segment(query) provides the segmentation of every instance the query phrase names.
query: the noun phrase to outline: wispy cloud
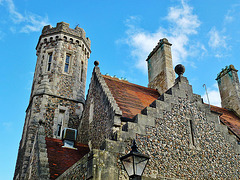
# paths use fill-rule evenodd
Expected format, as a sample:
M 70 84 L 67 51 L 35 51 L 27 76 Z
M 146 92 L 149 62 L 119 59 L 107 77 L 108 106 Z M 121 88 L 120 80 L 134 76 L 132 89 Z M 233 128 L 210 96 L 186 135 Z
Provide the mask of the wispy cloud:
M 7 10 L 9 13 L 10 18 L 13 23 L 14 24 L 12 25 L 16 27 L 9 27 L 12 32 L 22 32 L 27 33 L 41 30 L 41 29 L 44 25 L 49 24 L 47 16 L 43 17 L 30 12 L 23 14 L 18 11 L 13 1 L 14 0 L 1 0 L 0 3 L 1 6 L 5 6 Z
M 225 48 L 227 47 L 226 40 L 226 36 L 222 35 L 224 34 L 222 33 L 215 28 L 217 27 L 213 27 L 209 32 L 209 38 L 210 36 L 208 44 L 210 47 L 215 49 L 221 47 L 221 48 Z
M 220 94 L 219 92 L 217 83 L 216 83 L 213 85 L 207 90 L 209 99 L 211 105 L 215 105 L 216 106 L 221 107 L 221 101 Z M 205 103 L 208 103 L 207 97 L 206 93 L 203 95 L 202 96 Z
M 233 21 L 238 20 L 238 18 L 240 14 L 239 15 L 239 10 L 240 4 L 233 4 L 232 6 L 227 12 L 224 18 L 224 22 L 225 24 L 235 22 Z
M 13 130 L 13 128 L 12 130 L 13 126 L 12 122 L 2 122 L 2 126 L 4 131 L 8 131 Z
M 193 55 L 194 50 L 190 52 L 189 48 L 187 48 L 187 44 L 188 46 L 190 41 L 189 36 L 199 33 L 197 30 L 200 25 L 200 22 L 197 15 L 193 13 L 193 8 L 186 3 L 182 0 L 180 6 L 170 7 L 167 15 L 164 19 L 168 24 L 169 28 L 165 28 L 159 27 L 153 34 L 143 29 L 138 27 L 137 24 L 139 22 L 139 18 L 135 16 L 130 17 L 126 22 L 128 28 L 126 32 L 127 34 L 127 38 L 123 40 L 130 46 L 131 50 L 131 54 L 136 60 L 136 67 L 146 72 L 147 72 L 146 62 L 145 61 L 148 55 L 159 40 L 164 37 L 168 38 L 169 42 L 173 44 L 172 52 L 173 60 L 174 65 L 181 62 L 186 61 L 188 56 Z M 200 49 L 205 49 L 204 45 L 197 45 L 202 47 Z M 194 48 L 194 46 L 191 47 Z

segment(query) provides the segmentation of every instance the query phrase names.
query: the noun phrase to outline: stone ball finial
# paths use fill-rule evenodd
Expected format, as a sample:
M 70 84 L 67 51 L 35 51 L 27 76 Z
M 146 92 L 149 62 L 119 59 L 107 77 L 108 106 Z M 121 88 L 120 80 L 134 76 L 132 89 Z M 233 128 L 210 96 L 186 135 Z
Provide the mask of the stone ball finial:
M 182 76 L 185 71 L 185 67 L 181 64 L 179 64 L 175 66 L 175 70 L 176 74 L 180 75 L 178 76 L 180 76 L 181 74 Z
M 99 61 L 94 61 L 94 65 L 97 66 L 99 65 Z

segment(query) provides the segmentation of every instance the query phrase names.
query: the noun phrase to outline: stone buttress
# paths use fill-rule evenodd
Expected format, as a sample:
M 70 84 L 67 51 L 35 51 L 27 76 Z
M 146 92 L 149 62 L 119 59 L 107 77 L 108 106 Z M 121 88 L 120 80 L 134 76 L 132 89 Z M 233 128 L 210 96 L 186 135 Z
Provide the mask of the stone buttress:
M 30 164 L 30 158 L 36 138 L 37 126 L 38 128 L 40 120 L 43 124 L 46 137 L 61 139 L 63 129 L 68 127 L 76 129 L 79 125 L 79 120 L 82 114 L 85 101 L 85 89 L 87 69 L 88 60 L 91 52 L 90 47 L 91 43 L 89 38 L 87 38 L 83 29 L 77 26 L 73 29 L 69 28 L 69 24 L 63 22 L 59 22 L 56 27 L 46 26 L 43 29 L 36 48 L 37 52 L 37 59 L 30 98 L 29 105 L 26 111 L 26 117 L 22 137 L 20 142 L 18 155 L 15 172 L 14 179 L 24 179 L 27 171 L 29 172 Z

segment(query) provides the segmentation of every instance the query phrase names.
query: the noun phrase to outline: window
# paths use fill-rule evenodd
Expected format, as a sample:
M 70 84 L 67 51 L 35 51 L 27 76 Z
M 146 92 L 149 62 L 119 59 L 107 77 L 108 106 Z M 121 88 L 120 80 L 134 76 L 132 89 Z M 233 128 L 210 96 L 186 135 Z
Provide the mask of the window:
M 66 57 L 65 61 L 64 72 L 68 73 L 69 69 L 70 61 L 70 55 L 67 54 Z
M 193 122 L 192 120 L 187 121 L 189 122 L 189 129 L 190 133 L 189 134 L 190 140 L 190 144 L 192 147 L 195 146 L 194 135 Z
M 52 53 L 49 53 L 48 56 L 48 64 L 47 71 L 50 71 L 51 67 L 52 59 Z
M 58 124 L 57 127 L 57 136 L 59 136 L 60 138 L 61 134 L 62 124 Z
M 59 116 L 58 114 L 57 130 L 56 135 L 61 138 L 61 135 L 63 126 L 63 122 L 65 118 L 65 111 L 61 109 L 60 108 Z
M 80 79 L 82 83 L 83 79 L 83 60 L 81 63 L 81 75 L 80 73 L 81 79 Z

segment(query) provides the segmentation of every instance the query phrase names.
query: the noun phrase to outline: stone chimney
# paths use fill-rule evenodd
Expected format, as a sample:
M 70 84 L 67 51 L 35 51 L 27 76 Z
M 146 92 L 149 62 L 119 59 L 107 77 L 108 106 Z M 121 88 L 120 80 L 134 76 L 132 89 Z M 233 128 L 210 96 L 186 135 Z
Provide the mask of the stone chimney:
M 162 39 L 161 38 L 157 45 L 149 55 L 146 61 L 148 62 L 148 76 L 149 82 L 148 87 L 150 88 L 157 89 L 160 94 L 162 94 L 166 91 L 173 86 L 175 79 L 175 74 L 173 68 L 172 62 L 171 47 L 172 44 L 168 42 L 169 41 L 165 38 Z
M 233 65 L 228 65 L 230 66 L 226 66 L 217 76 L 216 80 L 217 80 L 221 98 L 221 103 L 222 107 L 228 109 L 232 110 L 240 116 L 240 88 L 238 76 L 237 71 Z

